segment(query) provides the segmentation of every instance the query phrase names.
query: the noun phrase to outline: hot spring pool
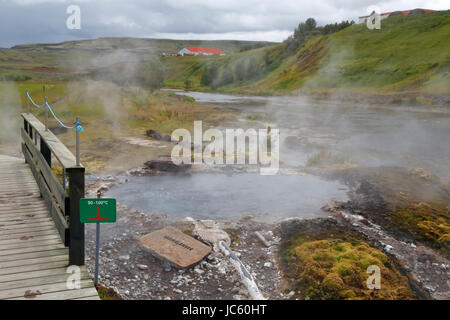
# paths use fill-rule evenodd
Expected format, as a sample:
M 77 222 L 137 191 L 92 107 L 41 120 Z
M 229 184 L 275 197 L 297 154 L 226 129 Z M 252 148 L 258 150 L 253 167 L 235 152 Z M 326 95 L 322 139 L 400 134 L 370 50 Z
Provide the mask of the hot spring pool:
M 347 200 L 347 188 L 339 183 L 324 180 L 308 175 L 289 175 L 281 174 L 266 176 L 250 173 L 245 173 L 229 175 L 220 173 L 198 173 L 187 176 L 155 176 L 131 177 L 129 181 L 112 188 L 108 193 L 108 197 L 115 197 L 121 204 L 150 213 L 164 213 L 176 218 L 219 219 L 225 220 L 239 218 L 243 216 L 259 214 L 280 217 L 303 216 L 323 213 L 320 209 L 328 199 Z

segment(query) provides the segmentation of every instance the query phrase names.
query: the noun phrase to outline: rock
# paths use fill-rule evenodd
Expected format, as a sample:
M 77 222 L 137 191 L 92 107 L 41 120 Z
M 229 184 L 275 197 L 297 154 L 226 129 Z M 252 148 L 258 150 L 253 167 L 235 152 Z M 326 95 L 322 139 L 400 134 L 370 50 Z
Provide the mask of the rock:
M 163 264 L 162 262 L 163 271 L 166 272 L 170 272 L 172 268 L 170 264 L 165 262 Z
M 220 229 L 216 221 L 212 220 L 200 220 L 196 222 L 195 221 L 194 226 L 193 235 L 197 237 L 203 241 L 209 243 L 213 245 L 217 245 L 221 241 L 223 241 L 229 246 L 231 242 L 230 238 L 226 232 Z
M 148 266 L 146 265 L 141 264 L 137 264 L 138 269 L 141 270 L 147 270 L 148 268 Z
M 188 170 L 191 166 L 192 165 L 188 164 L 177 165 L 172 161 L 171 156 L 159 156 L 157 160 L 151 160 L 144 163 L 144 165 L 151 169 L 157 170 L 160 171 L 177 173 L 180 172 L 184 172 Z
M 146 131 L 146 135 L 151 138 L 155 140 L 160 140 L 170 142 L 171 140 L 171 136 L 163 134 L 160 133 L 152 129 L 150 129 Z
M 270 247 L 270 244 L 259 231 L 255 231 L 255 234 L 256 236 L 262 243 L 263 244 L 267 247 Z
M 162 229 L 154 231 L 142 237 L 140 241 L 141 245 L 146 249 L 154 256 L 164 261 L 169 262 L 175 266 L 181 268 L 187 268 L 194 265 L 202 260 L 207 255 L 211 253 L 211 248 L 205 244 L 188 235 L 184 234 L 179 229 L 169 226 Z
M 268 262 L 266 262 L 265 264 L 264 262 L 264 267 L 269 268 L 273 267 L 272 266 L 272 263 Z
M 129 255 L 121 255 L 120 257 L 119 255 L 119 260 L 122 261 L 127 261 L 131 258 L 130 257 Z
M 194 268 L 194 272 L 195 272 L 200 275 L 204 273 L 204 271 L 199 268 Z

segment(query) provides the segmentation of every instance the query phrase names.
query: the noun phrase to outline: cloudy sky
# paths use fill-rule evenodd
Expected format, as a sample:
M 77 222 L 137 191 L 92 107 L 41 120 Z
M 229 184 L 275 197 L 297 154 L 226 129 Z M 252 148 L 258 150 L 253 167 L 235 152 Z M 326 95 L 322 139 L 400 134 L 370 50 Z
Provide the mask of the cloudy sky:
M 357 20 L 357 17 L 366 14 L 368 6 L 377 6 L 381 12 L 388 11 L 421 8 L 442 10 L 450 8 L 448 0 L 388 0 L 382 1 L 366 0 L 195 0 L 25 0 L 0 0 L 0 47 L 8 47 L 18 44 L 42 42 L 51 43 L 69 40 L 124 36 L 181 39 L 226 39 L 283 41 L 299 23 L 309 17 L 314 17 L 320 25 L 343 20 Z M 66 26 L 66 21 L 69 16 L 66 12 L 68 6 L 73 4 L 78 5 L 81 11 L 81 30 L 69 30 Z

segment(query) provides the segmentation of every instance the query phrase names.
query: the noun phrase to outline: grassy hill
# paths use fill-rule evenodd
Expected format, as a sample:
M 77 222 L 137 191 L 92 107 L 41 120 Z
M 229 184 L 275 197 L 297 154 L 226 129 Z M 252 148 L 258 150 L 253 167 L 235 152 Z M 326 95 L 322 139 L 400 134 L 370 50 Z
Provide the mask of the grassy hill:
M 56 44 L 37 44 L 21 45 L 6 49 L 0 49 L 0 79 L 19 81 L 40 82 L 95 79 L 111 81 L 117 84 L 135 84 L 135 79 L 157 69 L 156 76 L 163 78 L 166 87 L 206 91 L 255 94 L 283 94 L 296 92 L 331 93 L 391 94 L 410 93 L 448 94 L 450 90 L 450 11 L 445 11 L 413 16 L 394 16 L 382 21 L 381 30 L 369 30 L 365 24 L 354 25 L 332 34 L 312 36 L 295 51 L 287 50 L 285 43 L 277 44 L 265 42 L 233 41 L 199 41 L 123 38 L 104 38 L 92 40 L 72 41 Z M 187 45 L 221 48 L 229 54 L 223 57 L 159 57 L 163 52 L 174 53 Z M 147 63 L 147 68 L 142 67 L 142 63 Z
M 165 53 L 176 53 L 186 46 L 215 47 L 223 50 L 229 54 L 241 51 L 272 45 L 274 43 L 266 42 L 223 40 L 211 41 L 189 40 L 150 39 L 130 38 L 101 38 L 90 40 L 71 41 L 54 44 L 35 44 L 19 45 L 6 49 L 0 49 L 0 79 L 13 80 L 53 79 L 58 78 L 66 80 L 95 69 L 101 69 L 117 63 L 135 61 L 144 61 L 161 55 Z
M 295 53 L 287 55 L 282 44 L 234 54 L 224 57 L 168 57 L 162 60 L 166 67 L 166 85 L 170 87 L 198 90 L 219 90 L 225 92 L 261 94 L 279 94 L 297 91 L 343 91 L 369 93 L 421 92 L 441 94 L 449 94 L 450 82 L 450 11 L 411 16 L 396 16 L 383 20 L 380 30 L 369 30 L 365 24 L 354 25 L 343 30 L 329 35 L 319 35 L 312 38 Z

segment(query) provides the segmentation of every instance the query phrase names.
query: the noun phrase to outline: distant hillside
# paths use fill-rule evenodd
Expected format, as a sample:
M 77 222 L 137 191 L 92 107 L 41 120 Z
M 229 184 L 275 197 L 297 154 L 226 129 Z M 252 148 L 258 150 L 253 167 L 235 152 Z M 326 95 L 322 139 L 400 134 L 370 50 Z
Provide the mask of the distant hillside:
M 115 64 L 119 62 L 127 62 L 135 60 L 145 60 L 150 57 L 159 56 L 163 53 L 176 53 L 187 45 L 194 46 L 219 48 L 230 54 L 241 51 L 272 45 L 274 43 L 266 42 L 224 40 L 210 41 L 188 40 L 151 39 L 137 38 L 101 38 L 90 40 L 71 41 L 54 44 L 34 44 L 18 45 L 8 49 L 0 49 L 0 79 L 4 78 L 22 80 L 60 77 L 67 78 L 72 74 L 88 69 L 103 68 L 110 64 Z
M 192 90 L 218 90 L 226 92 L 260 94 L 273 94 L 288 93 L 299 90 L 307 91 L 336 90 L 385 93 L 394 92 L 423 92 L 448 94 L 450 90 L 450 10 L 414 16 L 394 16 L 382 21 L 381 30 L 369 30 L 365 24 L 353 25 L 333 34 L 315 36 L 293 54 L 286 54 L 285 43 L 235 54 L 224 57 L 169 57 L 162 59 L 166 69 L 166 86 L 178 88 L 188 88 Z

